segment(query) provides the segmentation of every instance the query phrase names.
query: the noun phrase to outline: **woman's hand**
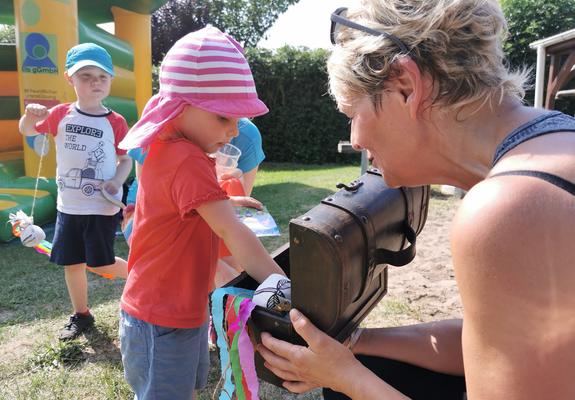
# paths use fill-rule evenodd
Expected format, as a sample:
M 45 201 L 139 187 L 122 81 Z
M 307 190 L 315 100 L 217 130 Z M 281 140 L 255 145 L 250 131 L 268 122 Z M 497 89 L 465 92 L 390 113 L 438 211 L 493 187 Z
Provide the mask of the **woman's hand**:
M 265 366 L 280 378 L 285 380 L 282 386 L 294 393 L 302 393 L 317 387 L 328 387 L 339 392 L 349 392 L 350 379 L 357 375 L 353 373 L 353 368 L 361 365 L 347 348 L 315 327 L 311 322 L 296 309 L 292 309 L 289 314 L 295 330 L 307 343 L 309 347 L 304 347 L 273 338 L 269 333 L 261 333 L 262 344 L 258 346 L 258 351 L 265 360 Z

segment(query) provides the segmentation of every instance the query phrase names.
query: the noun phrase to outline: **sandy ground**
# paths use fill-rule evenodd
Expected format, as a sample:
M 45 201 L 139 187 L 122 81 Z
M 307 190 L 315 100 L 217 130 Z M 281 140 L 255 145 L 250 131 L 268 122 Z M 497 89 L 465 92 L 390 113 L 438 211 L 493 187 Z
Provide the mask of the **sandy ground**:
M 399 306 L 397 311 L 392 313 L 391 321 L 386 322 L 394 325 L 451 318 L 460 318 L 462 314 L 462 308 L 454 276 L 449 243 L 449 234 L 451 223 L 461 200 L 455 197 L 434 197 L 431 202 L 426 225 L 418 237 L 416 258 L 409 265 L 402 267 L 389 267 L 388 278 L 388 292 L 381 303 L 372 312 L 363 325 L 370 326 L 381 326 L 381 309 L 394 304 Z

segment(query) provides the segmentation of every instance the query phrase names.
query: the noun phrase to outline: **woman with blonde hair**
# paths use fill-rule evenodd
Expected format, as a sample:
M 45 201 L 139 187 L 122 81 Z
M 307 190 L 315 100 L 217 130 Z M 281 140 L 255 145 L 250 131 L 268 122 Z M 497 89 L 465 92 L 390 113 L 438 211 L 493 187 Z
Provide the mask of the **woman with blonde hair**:
M 290 315 L 296 331 L 306 340 L 308 347 L 289 344 L 264 333 L 259 350 L 271 370 L 285 381 L 284 386 L 295 393 L 323 386 L 325 398 L 382 399 L 424 398 L 461 399 L 466 389 L 468 399 L 575 399 L 575 264 L 575 119 L 558 112 L 528 107 L 522 103 L 526 72 L 510 72 L 506 67 L 501 44 L 507 27 L 498 0 L 363 0 L 355 10 L 338 9 L 332 16 L 331 36 L 335 46 L 328 63 L 330 90 L 340 110 L 351 119 L 351 142 L 355 148 L 368 150 L 390 187 L 445 183 L 467 190 L 451 228 L 451 248 L 456 279 L 463 303 L 463 320 L 441 321 L 413 326 L 357 330 L 344 346 L 323 333 L 296 309 Z M 443 393 L 428 381 L 447 379 L 460 379 L 449 393 Z M 416 368 L 417 374 L 397 372 L 396 364 Z

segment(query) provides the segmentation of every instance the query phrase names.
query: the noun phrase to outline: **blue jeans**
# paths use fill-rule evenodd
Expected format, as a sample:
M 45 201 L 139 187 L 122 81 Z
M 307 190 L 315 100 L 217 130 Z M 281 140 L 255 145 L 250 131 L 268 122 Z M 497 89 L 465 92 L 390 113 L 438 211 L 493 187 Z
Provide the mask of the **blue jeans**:
M 163 327 L 148 323 L 131 316 L 122 310 L 120 316 L 119 332 L 124 373 L 126 379 L 135 393 L 135 399 L 140 400 L 183 399 L 190 400 L 194 391 L 201 389 L 206 386 L 209 370 L 208 327 L 207 320 L 200 328 L 188 329 Z

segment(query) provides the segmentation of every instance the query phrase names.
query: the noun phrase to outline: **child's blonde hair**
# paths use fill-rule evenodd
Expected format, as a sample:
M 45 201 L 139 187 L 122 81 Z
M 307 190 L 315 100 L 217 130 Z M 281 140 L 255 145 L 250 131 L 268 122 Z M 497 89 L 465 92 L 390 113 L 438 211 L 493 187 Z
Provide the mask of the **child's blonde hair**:
M 373 29 L 394 35 L 408 47 L 409 53 L 422 72 L 431 76 L 437 89 L 433 105 L 457 108 L 480 100 L 499 103 L 505 95 L 523 100 L 528 71 L 511 72 L 505 65 L 502 42 L 507 32 L 506 22 L 498 0 L 362 0 L 360 8 L 347 11 L 346 18 Z M 389 39 L 342 26 L 336 38 L 337 43 L 328 61 L 330 92 L 339 104 L 349 104 L 359 96 L 370 95 L 376 109 L 379 104 L 379 94 L 384 87 L 386 80 L 394 75 L 393 61 L 402 53 L 396 44 Z

